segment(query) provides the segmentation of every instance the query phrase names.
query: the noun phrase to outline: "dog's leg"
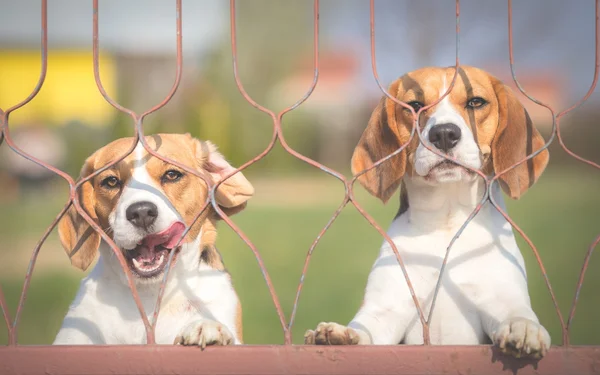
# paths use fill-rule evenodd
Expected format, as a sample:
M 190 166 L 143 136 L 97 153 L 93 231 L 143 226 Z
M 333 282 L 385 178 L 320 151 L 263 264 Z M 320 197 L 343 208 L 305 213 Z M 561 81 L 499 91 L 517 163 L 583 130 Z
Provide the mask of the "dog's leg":
M 94 299 L 94 294 L 89 292 L 86 281 L 84 281 L 63 321 L 62 325 L 52 345 L 97 345 L 106 344 L 105 334 L 110 325 L 103 325 L 102 320 L 98 319 L 96 313 L 99 313 L 105 320 L 110 320 L 110 312 L 101 311 L 103 306 Z
M 336 323 L 321 322 L 315 330 L 307 330 L 305 336 L 305 344 L 330 345 L 342 345 L 397 344 L 403 339 L 407 324 L 415 313 L 415 308 L 403 275 L 394 255 L 384 247 L 369 276 L 362 307 L 347 327 Z
M 206 346 L 213 345 L 229 345 L 234 344 L 234 337 L 231 331 L 226 326 L 215 320 L 199 318 L 188 323 L 176 337 L 173 344 L 179 345 L 200 346 L 203 350 Z
M 201 302 L 199 308 L 199 314 L 189 320 L 183 327 L 172 343 L 182 345 L 196 345 L 202 348 L 211 345 L 226 345 L 241 344 L 241 337 L 238 337 L 241 332 L 241 327 L 237 327 L 241 322 L 239 303 L 237 296 L 230 285 L 220 291 L 217 296 L 213 294 L 214 299 Z
M 527 357 L 540 358 L 544 356 L 551 347 L 551 338 L 546 329 L 540 324 L 536 315 L 530 306 L 527 290 L 512 285 L 499 287 L 499 291 L 495 294 L 495 298 L 480 306 L 482 324 L 485 331 L 492 341 L 503 352 L 518 357 Z

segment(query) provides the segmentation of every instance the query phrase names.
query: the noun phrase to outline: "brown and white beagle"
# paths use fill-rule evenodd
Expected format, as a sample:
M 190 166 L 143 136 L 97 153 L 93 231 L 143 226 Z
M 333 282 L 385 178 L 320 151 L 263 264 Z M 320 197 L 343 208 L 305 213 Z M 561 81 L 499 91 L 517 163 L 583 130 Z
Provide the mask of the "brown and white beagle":
M 488 201 L 452 246 L 430 325 L 430 337 L 433 344 L 474 344 L 495 343 L 503 351 L 519 356 L 543 356 L 551 346 L 550 336 L 531 308 L 524 260 L 515 240 L 511 225 Z M 401 207 L 387 232 L 402 256 L 419 302 L 427 318 L 446 250 L 451 240 L 483 197 L 485 184 L 481 176 L 435 154 L 423 146 L 416 135 L 406 149 L 359 177 L 359 181 L 370 193 L 386 202 L 401 185 Z M 437 104 L 420 114 L 423 139 L 440 152 L 452 156 L 465 165 L 489 176 L 500 173 L 544 146 L 544 140 L 533 125 L 525 109 L 510 89 L 496 78 L 478 68 L 462 66 L 450 93 Z M 305 343 L 313 344 L 423 344 L 422 326 L 399 264 L 389 244 L 385 240 L 369 276 L 362 306 L 347 327 L 334 323 L 320 323 L 317 328 L 306 332 Z M 411 112 L 384 96 L 373 113 L 352 157 L 352 171 L 356 175 L 408 142 L 414 121 Z M 455 73 L 455 68 L 428 67 L 408 73 L 394 82 L 389 89 L 391 95 L 417 110 L 436 101 L 448 90 Z M 492 193 L 505 211 L 501 188 L 510 198 L 519 199 L 538 179 L 548 163 L 549 153 L 545 150 L 499 177 L 500 188 L 495 184 Z
M 152 314 L 169 255 L 175 252 L 165 290 L 155 334 L 156 342 L 160 344 L 204 345 L 219 345 L 238 344 L 242 342 L 241 305 L 215 246 L 217 215 L 211 207 L 193 224 L 193 220 L 203 206 L 208 193 L 207 187 L 202 179 L 152 156 L 138 143 L 132 154 L 82 185 L 78 199 L 86 213 L 110 235 L 125 257 L 130 271 L 134 277 L 139 295 L 147 314 Z M 113 251 L 77 212 L 72 206 L 59 223 L 59 237 L 74 266 L 86 271 L 99 251 L 100 258 L 93 270 L 83 281 L 53 344 L 141 344 L 146 342 L 145 330 L 127 283 L 125 274 Z M 210 142 L 199 141 L 188 134 L 158 134 L 145 138 L 151 148 L 160 154 L 196 170 L 215 183 L 235 170 Z M 215 193 L 216 201 L 228 215 L 241 211 L 254 192 L 252 185 L 239 171 L 221 184 Z M 97 151 L 85 161 L 80 178 L 86 177 L 123 155 L 132 146 L 133 138 L 124 138 L 115 141 Z M 192 226 L 180 245 L 176 246 L 184 231 L 188 226 Z

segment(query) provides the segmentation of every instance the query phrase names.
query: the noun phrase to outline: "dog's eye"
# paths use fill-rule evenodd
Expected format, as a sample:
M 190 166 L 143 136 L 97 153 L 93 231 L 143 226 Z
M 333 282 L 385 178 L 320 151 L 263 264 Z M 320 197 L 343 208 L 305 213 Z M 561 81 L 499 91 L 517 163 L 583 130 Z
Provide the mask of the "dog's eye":
M 422 102 L 416 101 L 413 101 L 406 103 L 413 108 L 415 112 L 417 112 L 422 108 L 425 106 Z
M 173 182 L 177 181 L 183 177 L 182 173 L 176 170 L 167 170 L 162 177 L 162 181 L 165 182 Z
M 113 176 L 110 176 L 103 179 L 100 184 L 103 187 L 110 189 L 118 188 L 120 185 L 120 181 L 117 177 Z
M 468 100 L 467 105 L 468 108 L 478 108 L 483 106 L 488 103 L 487 102 L 486 100 L 480 97 L 475 97 Z

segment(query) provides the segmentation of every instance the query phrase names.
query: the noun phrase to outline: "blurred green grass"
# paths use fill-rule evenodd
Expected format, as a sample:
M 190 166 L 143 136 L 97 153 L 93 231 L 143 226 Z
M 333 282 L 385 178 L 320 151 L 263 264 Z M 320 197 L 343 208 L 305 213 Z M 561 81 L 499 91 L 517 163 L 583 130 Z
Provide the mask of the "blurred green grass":
M 600 175 L 584 168 L 558 169 L 549 168 L 535 187 L 519 201 L 507 201 L 509 213 L 535 244 L 542 258 L 565 320 L 571 305 L 584 256 L 599 231 L 600 201 L 599 197 Z M 289 319 L 306 254 L 313 241 L 342 201 L 343 185 L 334 179 L 320 178 L 315 180 L 311 189 L 295 190 L 292 183 L 278 194 L 300 203 L 287 206 L 270 204 L 273 192 L 263 193 L 257 188 L 256 201 L 232 219 L 251 240 L 262 256 L 286 315 Z M 383 239 L 352 206 L 347 206 L 320 241 L 314 252 L 306 277 L 293 330 L 294 343 L 301 343 L 304 331 L 322 321 L 349 322 L 360 305 L 369 271 Z M 249 344 L 283 344 L 283 332 L 258 265 L 249 247 L 226 224 L 220 223 L 218 245 L 242 301 L 245 342 Z M 34 273 L 19 329 L 19 343 L 24 344 L 48 344 L 52 342 L 83 274 L 67 269 L 68 260 L 57 248 L 56 234 L 52 233 L 48 245 L 52 250 L 42 248 L 42 256 L 59 258 L 56 262 L 66 265 L 61 268 L 39 265 Z M 27 258 L 33 248 L 19 248 L 20 239 L 30 236 L 34 244 L 65 202 L 66 194 L 57 194 L 53 198 L 29 196 L 23 206 L 19 201 L 0 205 L 0 237 L 5 245 L 0 251 L 0 264 L 9 252 L 24 252 Z M 598 292 L 600 285 L 600 263 L 592 257 L 572 327 L 571 340 L 572 344 L 600 344 L 600 326 L 595 323 L 600 311 Z M 560 324 L 539 267 L 528 245 L 517 235 L 518 241 L 526 261 L 533 306 L 541 321 L 549 330 L 555 344 L 561 344 Z M 397 196 L 384 206 L 357 187 L 359 201 L 385 230 L 397 211 Z M 13 317 L 22 285 L 25 268 L 0 274 L 0 281 Z M 340 197 L 317 202 L 302 203 L 302 196 L 317 195 Z M 6 343 L 6 329 L 0 322 L 0 344 Z

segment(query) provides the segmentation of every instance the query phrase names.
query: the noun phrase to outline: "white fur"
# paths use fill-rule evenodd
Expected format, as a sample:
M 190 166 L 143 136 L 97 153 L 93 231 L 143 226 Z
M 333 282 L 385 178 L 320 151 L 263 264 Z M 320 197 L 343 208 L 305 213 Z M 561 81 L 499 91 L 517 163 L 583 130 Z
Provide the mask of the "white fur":
M 431 344 L 464 345 L 482 344 L 491 342 L 527 340 L 532 352 L 541 351 L 540 347 L 550 348 L 550 337 L 538 320 L 530 305 L 524 261 L 515 241 L 511 226 L 488 202 L 470 223 L 452 247 L 441 284 L 430 326 Z M 429 313 L 433 295 L 447 247 L 455 234 L 481 199 L 484 185 L 481 181 L 452 183 L 441 186 L 430 186 L 417 179 L 405 178 L 411 207 L 391 223 L 388 233 L 402 257 L 419 303 L 426 319 Z M 391 247 L 385 240 L 369 276 L 362 307 L 348 325 L 351 330 L 334 323 L 321 323 L 315 332 L 307 335 L 316 335 L 322 330 L 348 337 L 352 344 L 424 344 L 422 326 L 403 274 Z M 520 336 L 506 327 L 518 323 L 527 327 L 519 328 Z M 495 201 L 503 202 L 499 188 L 494 188 Z M 535 331 L 536 335 L 525 336 L 525 330 Z M 308 342 L 314 342 L 314 338 L 309 337 Z
M 510 225 L 490 204 L 486 205 L 453 245 L 437 299 L 430 329 L 431 342 L 435 344 L 472 344 L 485 343 L 494 333 L 502 322 L 514 315 L 538 321 L 530 306 L 523 259 L 515 241 Z M 388 233 L 401 254 L 424 314 L 429 314 L 433 293 L 446 250 L 452 238 L 474 208 L 474 204 L 482 194 L 482 183 L 477 182 L 470 186 L 458 183 L 452 186 L 436 187 L 420 186 L 407 179 L 406 183 L 411 205 L 407 212 L 393 221 Z M 363 306 L 349 325 L 363 335 L 364 343 L 385 344 L 405 343 L 410 344 L 423 344 L 422 329 L 410 293 L 391 247 L 385 242 L 370 274 Z M 495 189 L 496 199 L 502 200 L 499 190 Z
M 205 327 L 203 335 L 207 335 L 217 327 L 236 344 L 240 343 L 236 329 L 236 312 L 238 300 L 227 272 L 216 270 L 200 261 L 200 234 L 195 241 L 182 245 L 176 263 L 172 266 L 166 286 L 154 338 L 158 344 L 172 344 L 178 335 L 183 335 L 188 343 L 199 344 L 201 339 L 213 343 L 219 339 L 214 337 L 199 337 L 200 328 Z M 145 329 L 129 288 L 123 271 L 114 252 L 106 243 L 102 242 L 99 249 L 100 259 L 87 278 L 83 279 L 75 299 L 71 305 L 53 344 L 142 344 L 146 342 Z M 140 201 L 151 201 L 158 206 L 158 215 L 155 227 L 156 232 L 166 229 L 176 220 L 182 220 L 161 189 L 149 176 L 143 158 L 143 150 L 139 144 L 136 150 L 136 164 L 132 180 L 124 190 L 109 221 L 114 234 L 116 244 L 122 248 L 132 248 L 144 236 L 125 219 L 125 210 L 130 204 Z M 162 278 L 148 281 L 137 279 L 136 286 L 146 314 L 151 321 Z

